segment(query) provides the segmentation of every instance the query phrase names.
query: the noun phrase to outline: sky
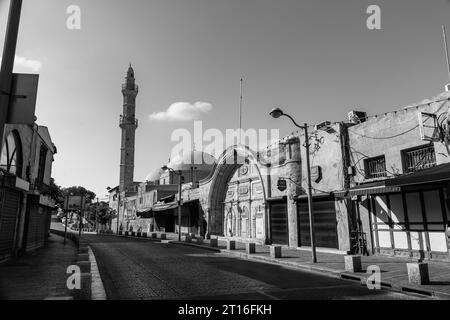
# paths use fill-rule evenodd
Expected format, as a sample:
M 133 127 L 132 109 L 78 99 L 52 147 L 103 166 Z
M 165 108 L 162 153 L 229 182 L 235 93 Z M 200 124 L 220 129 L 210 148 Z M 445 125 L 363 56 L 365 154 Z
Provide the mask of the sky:
M 370 115 L 388 112 L 437 95 L 448 81 L 444 56 L 441 25 L 445 24 L 450 35 L 450 0 L 394 0 L 387 1 L 339 0 L 23 0 L 22 17 L 16 54 L 15 72 L 40 73 L 40 78 L 36 112 L 38 124 L 47 126 L 58 150 L 51 174 L 61 186 L 82 185 L 103 197 L 107 187 L 117 186 L 119 179 L 120 133 L 119 122 L 123 102 L 121 87 L 130 61 L 135 71 L 136 81 L 140 88 L 136 103 L 136 117 L 140 120 L 136 135 L 135 162 L 135 181 L 143 181 L 147 174 L 158 169 L 167 162 L 175 142 L 171 141 L 173 130 L 180 128 L 193 129 L 193 119 L 201 120 L 204 128 L 231 129 L 239 127 L 239 80 L 244 78 L 242 128 L 278 128 L 281 136 L 297 130 L 287 119 L 271 119 L 267 113 L 274 107 L 281 107 L 299 122 L 344 121 L 351 110 L 365 111 Z M 81 8 L 81 29 L 71 30 L 66 27 L 67 9 L 71 4 Z M 369 16 L 366 12 L 369 5 L 378 5 L 381 10 L 381 30 L 368 30 L 366 23 Z M 3 43 L 9 0 L 0 0 L 0 47 Z

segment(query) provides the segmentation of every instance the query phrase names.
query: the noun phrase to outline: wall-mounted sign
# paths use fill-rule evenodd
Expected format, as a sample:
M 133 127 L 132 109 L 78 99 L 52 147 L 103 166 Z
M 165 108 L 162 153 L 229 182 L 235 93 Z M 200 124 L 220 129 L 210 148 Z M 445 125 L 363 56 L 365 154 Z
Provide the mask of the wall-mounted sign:
M 277 187 L 279 191 L 283 192 L 284 191 L 287 189 L 287 181 L 284 179 L 278 179 L 277 183 Z

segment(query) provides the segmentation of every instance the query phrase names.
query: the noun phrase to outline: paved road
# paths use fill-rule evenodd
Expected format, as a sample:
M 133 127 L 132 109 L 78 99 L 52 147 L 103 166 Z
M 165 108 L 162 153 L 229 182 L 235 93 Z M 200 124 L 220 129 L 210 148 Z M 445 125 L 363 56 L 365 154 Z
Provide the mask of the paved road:
M 356 283 L 307 272 L 290 269 L 280 266 L 244 260 L 197 248 L 158 242 L 108 236 L 94 236 L 86 235 L 95 254 L 104 284 L 108 299 L 417 299 L 417 297 L 381 290 L 372 291 Z

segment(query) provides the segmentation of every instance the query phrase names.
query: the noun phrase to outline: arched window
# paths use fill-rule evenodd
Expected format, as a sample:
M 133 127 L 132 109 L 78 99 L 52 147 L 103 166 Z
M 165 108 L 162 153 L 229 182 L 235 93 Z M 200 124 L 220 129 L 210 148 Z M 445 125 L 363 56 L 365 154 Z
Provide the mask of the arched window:
M 14 130 L 6 137 L 1 154 L 0 159 L 0 167 L 10 173 L 21 177 L 23 164 L 22 153 L 22 147 L 20 138 L 18 132 Z

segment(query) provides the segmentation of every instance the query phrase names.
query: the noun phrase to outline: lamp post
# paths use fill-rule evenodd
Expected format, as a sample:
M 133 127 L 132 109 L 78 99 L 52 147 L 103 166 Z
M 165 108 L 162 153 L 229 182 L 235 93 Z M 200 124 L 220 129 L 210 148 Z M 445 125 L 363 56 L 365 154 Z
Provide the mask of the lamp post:
M 293 123 L 297 127 L 304 130 L 305 139 L 306 159 L 307 175 L 308 193 L 307 191 L 308 199 L 309 218 L 310 226 L 310 232 L 312 255 L 312 260 L 315 264 L 317 261 L 315 242 L 314 218 L 313 213 L 312 191 L 311 180 L 310 160 L 309 149 L 310 144 L 308 134 L 308 126 L 306 122 L 303 126 L 296 123 L 296 121 L 289 115 L 285 113 L 279 108 L 273 108 L 269 114 L 271 116 L 276 119 L 282 117 L 280 116 L 285 116 L 289 118 Z
M 177 172 L 171 168 L 165 165 L 161 169 L 165 171 L 169 170 L 169 171 L 174 173 L 174 174 L 178 175 L 179 179 L 178 194 L 178 241 L 181 241 L 181 209 L 182 189 L 182 173 L 180 169 L 178 172 Z

